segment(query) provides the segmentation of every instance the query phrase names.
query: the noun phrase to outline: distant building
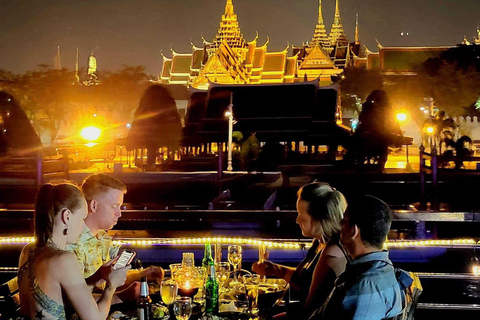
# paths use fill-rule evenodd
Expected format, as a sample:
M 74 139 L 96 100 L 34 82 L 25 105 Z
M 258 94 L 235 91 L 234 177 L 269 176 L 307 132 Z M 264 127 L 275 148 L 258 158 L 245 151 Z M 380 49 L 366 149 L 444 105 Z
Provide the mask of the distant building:
M 170 58 L 164 55 L 162 72 L 159 81 L 164 84 L 181 84 L 198 89 L 208 89 L 209 83 L 232 84 L 260 84 L 300 82 L 319 79 L 321 85 L 332 85 L 331 77 L 340 74 L 348 62 L 350 57 L 349 43 L 343 31 L 337 1 L 336 5 L 335 20 L 330 34 L 327 38 L 321 10 L 321 0 L 319 4 L 319 21 L 311 44 L 297 48 L 293 48 L 293 56 L 288 56 L 289 45 L 283 51 L 269 52 L 267 48 L 269 40 L 261 46 L 257 46 L 258 35 L 251 41 L 245 40 L 240 30 L 237 16 L 234 12 L 232 0 L 227 0 L 224 13 L 222 16 L 218 32 L 212 42 L 203 39 L 203 47 L 198 47 L 192 44 L 192 53 L 178 53 L 173 50 Z
M 94 52 L 92 51 L 88 59 L 87 68 L 87 73 L 86 78 L 83 82 L 83 85 L 88 86 L 97 85 L 101 82 L 98 80 L 97 71 L 97 61 L 94 55 Z
M 328 74 L 333 75 L 338 75 L 344 68 L 353 63 L 353 58 L 363 56 L 359 39 L 358 14 L 356 18 L 355 37 L 354 42 L 349 43 L 344 31 L 339 8 L 339 0 L 336 1 L 334 21 L 329 34 L 327 37 L 327 31 L 324 23 L 322 9 L 322 2 L 319 0 L 319 8 L 318 19 L 313 37 L 311 42 L 305 43 L 298 47 L 293 47 L 293 54 L 298 56 L 298 76 L 307 80 L 312 80 L 319 76 L 321 77 Z

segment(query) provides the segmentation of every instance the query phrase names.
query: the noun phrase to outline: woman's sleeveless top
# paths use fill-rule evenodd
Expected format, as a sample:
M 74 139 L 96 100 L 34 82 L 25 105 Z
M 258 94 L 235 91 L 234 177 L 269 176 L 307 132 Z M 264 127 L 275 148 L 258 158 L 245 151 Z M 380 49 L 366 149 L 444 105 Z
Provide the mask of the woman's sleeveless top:
M 320 245 L 319 241 L 315 239 L 305 258 L 298 266 L 291 279 L 291 283 L 293 286 L 298 288 L 299 294 L 299 299 L 301 304 L 305 303 L 309 293 L 314 271 L 320 257 L 324 249 L 323 247 L 317 254 L 318 245 Z M 335 271 L 331 270 L 331 271 L 322 282 L 321 288 L 317 293 L 315 299 L 316 303 L 322 304 L 326 299 L 333 288 L 336 277 Z M 337 243 L 332 240 L 333 245 Z
M 18 281 L 21 282 L 25 276 L 27 277 L 28 285 L 32 293 L 35 302 L 40 310 L 38 313 L 40 318 L 46 313 L 57 319 L 62 320 L 66 320 L 65 310 L 64 306 L 59 304 L 42 291 L 35 277 L 33 268 L 34 260 L 34 250 L 30 250 L 27 262 L 19 269 L 18 274 Z

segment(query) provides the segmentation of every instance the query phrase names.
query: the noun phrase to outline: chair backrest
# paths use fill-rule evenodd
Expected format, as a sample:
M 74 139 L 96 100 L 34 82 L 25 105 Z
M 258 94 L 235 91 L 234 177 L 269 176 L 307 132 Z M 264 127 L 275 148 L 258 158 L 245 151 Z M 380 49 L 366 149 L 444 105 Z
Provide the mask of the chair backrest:
M 1 285 L 0 286 L 0 319 L 8 319 L 17 315 L 19 311 L 20 307 L 20 301 L 18 287 L 18 282 L 17 277 L 15 277 Z

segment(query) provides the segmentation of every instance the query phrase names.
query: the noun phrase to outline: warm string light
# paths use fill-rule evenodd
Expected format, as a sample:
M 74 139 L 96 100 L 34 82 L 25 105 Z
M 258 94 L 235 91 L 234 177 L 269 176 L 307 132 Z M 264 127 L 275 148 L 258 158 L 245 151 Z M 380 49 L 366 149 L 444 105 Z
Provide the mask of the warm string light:
M 113 241 L 115 245 L 145 246 L 166 245 L 192 245 L 208 243 L 238 244 L 243 245 L 257 246 L 261 244 L 265 245 L 268 249 L 296 249 L 309 248 L 312 244 L 299 241 L 287 241 L 271 240 L 267 241 L 255 239 L 219 237 L 205 238 L 184 238 L 180 239 L 176 238 L 142 239 L 119 239 Z M 464 246 L 472 246 L 476 245 L 475 239 L 456 239 L 454 240 L 392 240 L 385 243 L 386 248 L 426 247 L 441 247 Z M 5 245 L 25 244 L 35 242 L 34 237 L 1 237 L 0 244 Z
M 271 249 L 296 249 L 307 248 L 311 245 L 302 242 L 282 241 L 265 241 L 256 239 L 238 238 L 233 238 L 219 237 L 217 238 L 194 238 L 172 239 L 159 239 L 143 240 L 127 239 L 115 240 L 113 244 L 118 245 L 145 246 L 154 245 L 191 245 L 209 243 L 214 243 L 235 244 L 257 246 L 262 244 Z
M 24 244 L 36 242 L 34 237 L 3 237 L 1 238 L 0 239 L 0 244 L 9 244 L 13 245 L 18 244 Z

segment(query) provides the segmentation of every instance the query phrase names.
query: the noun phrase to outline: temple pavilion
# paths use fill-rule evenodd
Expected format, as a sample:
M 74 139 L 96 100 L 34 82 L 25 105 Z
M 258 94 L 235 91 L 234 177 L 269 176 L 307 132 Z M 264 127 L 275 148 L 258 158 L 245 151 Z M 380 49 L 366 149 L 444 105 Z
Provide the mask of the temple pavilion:
M 345 35 L 341 21 L 338 0 L 336 0 L 335 18 L 329 35 L 327 36 L 322 14 L 321 0 L 319 2 L 319 17 L 312 41 L 299 47 L 293 47 L 293 55 L 289 56 L 290 45 L 280 52 L 268 52 L 269 39 L 263 44 L 258 44 L 258 34 L 252 41 L 247 41 L 241 32 L 232 0 L 227 0 L 218 31 L 214 39 L 210 42 L 203 38 L 203 46 L 198 47 L 192 43 L 192 51 L 188 53 L 178 53 L 171 49 L 171 57 L 163 56 L 163 67 L 159 81 L 163 84 L 181 84 L 198 89 L 208 89 L 209 83 L 230 84 L 271 84 L 301 82 L 319 79 L 321 85 L 332 85 L 332 77 L 339 75 L 350 60 L 352 48 Z M 357 23 L 356 36 L 357 49 L 361 48 L 358 41 L 358 25 Z

